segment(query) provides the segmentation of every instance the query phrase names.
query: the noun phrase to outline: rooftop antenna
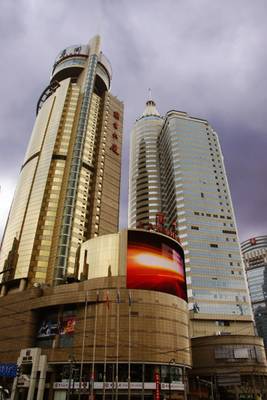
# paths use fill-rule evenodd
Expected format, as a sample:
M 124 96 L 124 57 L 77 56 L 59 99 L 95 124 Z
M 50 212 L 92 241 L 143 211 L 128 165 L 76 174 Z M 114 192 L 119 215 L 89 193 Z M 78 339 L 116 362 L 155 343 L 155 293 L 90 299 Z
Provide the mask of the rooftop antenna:
M 152 91 L 150 87 L 148 90 L 148 100 L 151 101 L 152 99 Z
M 103 26 L 103 22 L 104 18 L 102 14 L 104 14 L 101 11 L 100 12 L 97 16 L 97 23 L 96 25 L 97 33 L 101 38 L 104 32 Z
M 96 30 L 98 35 L 101 36 L 102 30 L 102 26 L 100 25 L 102 25 L 100 21 L 97 23 L 97 25 Z

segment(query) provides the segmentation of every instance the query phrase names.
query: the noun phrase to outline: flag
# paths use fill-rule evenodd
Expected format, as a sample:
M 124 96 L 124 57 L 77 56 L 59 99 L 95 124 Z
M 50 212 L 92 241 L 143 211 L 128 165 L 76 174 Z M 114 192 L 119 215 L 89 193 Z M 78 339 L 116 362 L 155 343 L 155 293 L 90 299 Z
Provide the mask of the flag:
M 106 304 L 109 311 L 110 306 L 109 291 L 107 291 L 106 294 Z
M 117 291 L 116 299 L 116 303 L 118 303 L 119 305 L 120 301 L 120 293 L 118 289 Z
M 133 305 L 132 304 L 131 292 L 129 290 L 128 294 L 128 298 L 129 306 Z

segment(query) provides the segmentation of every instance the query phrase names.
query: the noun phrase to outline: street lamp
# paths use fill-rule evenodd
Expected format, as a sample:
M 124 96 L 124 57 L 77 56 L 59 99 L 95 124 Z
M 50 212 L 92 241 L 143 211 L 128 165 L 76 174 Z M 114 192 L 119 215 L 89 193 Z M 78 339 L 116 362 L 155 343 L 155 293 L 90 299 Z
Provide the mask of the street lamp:
M 71 383 L 73 383 L 72 386 L 72 390 L 74 385 L 73 380 L 73 365 L 75 361 L 74 357 L 71 355 L 70 354 L 68 359 L 69 363 L 69 376 L 68 385 L 67 400 L 70 400 L 71 388 Z
M 175 359 L 171 359 L 168 363 L 169 367 L 168 370 L 169 368 L 169 400 L 171 400 L 171 365 L 176 365 L 176 361 Z

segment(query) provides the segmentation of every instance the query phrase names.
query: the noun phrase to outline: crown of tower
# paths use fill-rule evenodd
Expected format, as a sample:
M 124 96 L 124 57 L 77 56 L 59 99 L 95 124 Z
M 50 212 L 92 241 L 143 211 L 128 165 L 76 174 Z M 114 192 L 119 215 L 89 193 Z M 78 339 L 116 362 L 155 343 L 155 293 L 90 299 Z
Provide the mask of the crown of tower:
M 160 115 L 156 107 L 156 103 L 152 99 L 151 93 L 151 89 L 149 88 L 149 97 L 146 103 L 146 106 L 141 118 L 143 117 L 150 116 L 156 116 L 160 117 Z

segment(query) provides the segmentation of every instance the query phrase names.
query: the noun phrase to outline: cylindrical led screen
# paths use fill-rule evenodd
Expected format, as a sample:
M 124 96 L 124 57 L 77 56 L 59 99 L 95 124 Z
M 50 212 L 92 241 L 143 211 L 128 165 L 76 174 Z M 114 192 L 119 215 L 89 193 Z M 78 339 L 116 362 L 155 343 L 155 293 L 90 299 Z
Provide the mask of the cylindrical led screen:
M 136 289 L 154 290 L 169 293 L 177 296 L 187 301 L 186 281 L 184 263 L 184 255 L 181 246 L 175 241 L 163 235 L 155 233 L 138 230 L 128 230 L 128 237 L 127 262 L 127 288 Z

